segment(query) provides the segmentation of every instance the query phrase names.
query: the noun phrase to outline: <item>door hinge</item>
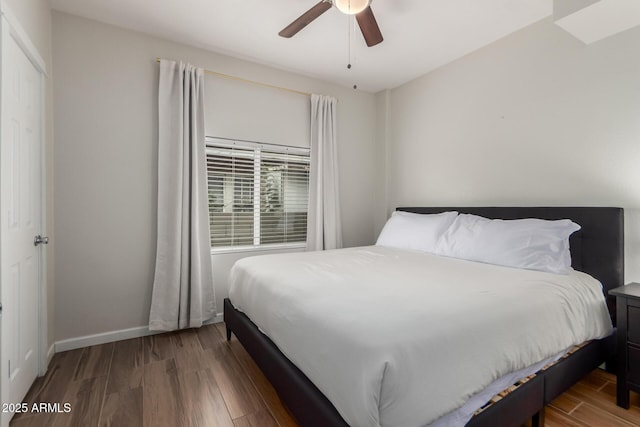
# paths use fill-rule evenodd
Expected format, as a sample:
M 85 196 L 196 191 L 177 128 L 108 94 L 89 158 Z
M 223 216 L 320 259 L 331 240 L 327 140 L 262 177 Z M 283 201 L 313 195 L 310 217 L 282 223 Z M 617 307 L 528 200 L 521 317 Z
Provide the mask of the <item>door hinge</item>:
M 47 237 L 43 237 L 40 235 L 38 235 L 34 237 L 34 246 L 37 246 L 41 244 L 48 244 L 49 242 L 49 238 Z

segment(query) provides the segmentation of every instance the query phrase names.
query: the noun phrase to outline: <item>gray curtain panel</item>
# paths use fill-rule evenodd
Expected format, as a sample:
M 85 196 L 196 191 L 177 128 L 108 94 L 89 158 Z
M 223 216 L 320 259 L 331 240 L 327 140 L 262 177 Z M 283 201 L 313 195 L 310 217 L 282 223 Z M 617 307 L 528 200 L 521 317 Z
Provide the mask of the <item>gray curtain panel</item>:
M 311 98 L 311 128 L 310 151 L 309 198 L 307 229 L 307 251 L 342 248 L 342 232 L 339 200 L 336 125 L 336 114 L 337 100 L 331 97 L 313 94 Z
M 216 312 L 210 252 L 210 239 L 208 213 L 206 159 L 204 125 L 204 70 L 179 62 L 160 60 L 160 70 L 158 104 L 159 117 L 158 178 L 158 219 L 156 265 L 149 324 L 149 330 L 173 330 L 201 326 L 203 322 L 214 317 Z

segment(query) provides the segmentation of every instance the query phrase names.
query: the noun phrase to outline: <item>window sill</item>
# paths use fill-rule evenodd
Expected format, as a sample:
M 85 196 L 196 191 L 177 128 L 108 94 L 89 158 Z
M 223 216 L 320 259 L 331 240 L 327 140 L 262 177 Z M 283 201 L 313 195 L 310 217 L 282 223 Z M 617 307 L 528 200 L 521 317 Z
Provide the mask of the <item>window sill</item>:
M 211 255 L 226 254 L 234 253 L 253 252 L 258 252 L 279 250 L 296 249 L 306 249 L 306 243 L 286 243 L 284 244 L 274 244 L 255 246 L 241 246 L 218 248 L 210 248 Z

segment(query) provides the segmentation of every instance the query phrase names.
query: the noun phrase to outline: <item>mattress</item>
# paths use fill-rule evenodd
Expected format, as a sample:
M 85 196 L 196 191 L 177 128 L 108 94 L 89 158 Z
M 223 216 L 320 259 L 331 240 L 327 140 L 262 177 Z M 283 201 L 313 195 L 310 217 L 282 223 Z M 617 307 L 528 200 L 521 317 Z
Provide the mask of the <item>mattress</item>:
M 426 426 L 461 407 L 471 398 L 502 377 L 544 362 L 585 341 L 610 335 L 612 328 L 600 283 L 588 275 L 577 271 L 563 275 L 498 266 L 385 247 L 371 246 L 330 251 L 272 255 L 246 258 L 237 262 L 231 272 L 230 300 L 236 308 L 244 312 L 317 387 L 331 402 L 349 425 L 367 427 L 387 426 L 406 427 Z

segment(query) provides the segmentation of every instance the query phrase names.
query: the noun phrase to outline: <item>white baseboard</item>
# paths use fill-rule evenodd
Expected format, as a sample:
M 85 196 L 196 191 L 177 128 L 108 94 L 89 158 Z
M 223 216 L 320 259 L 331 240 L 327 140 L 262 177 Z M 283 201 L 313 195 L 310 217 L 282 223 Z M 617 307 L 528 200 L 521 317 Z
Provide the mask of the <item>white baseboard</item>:
M 67 339 L 55 342 L 55 353 L 106 343 L 152 335 L 165 332 L 163 331 L 150 331 L 147 325 L 142 327 L 138 327 L 102 333 Z M 209 324 L 219 323 L 223 321 L 223 315 L 219 314 L 214 318 L 204 323 Z M 51 352 L 54 346 L 49 351 Z
M 46 353 L 46 360 L 41 362 L 45 365 L 43 366 L 39 366 L 38 377 L 43 376 L 45 375 L 47 371 L 51 361 L 55 353 L 55 345 L 53 342 L 48 349 Z
M 47 352 L 47 366 L 48 366 L 52 359 L 55 353 L 55 343 L 52 343 Z

